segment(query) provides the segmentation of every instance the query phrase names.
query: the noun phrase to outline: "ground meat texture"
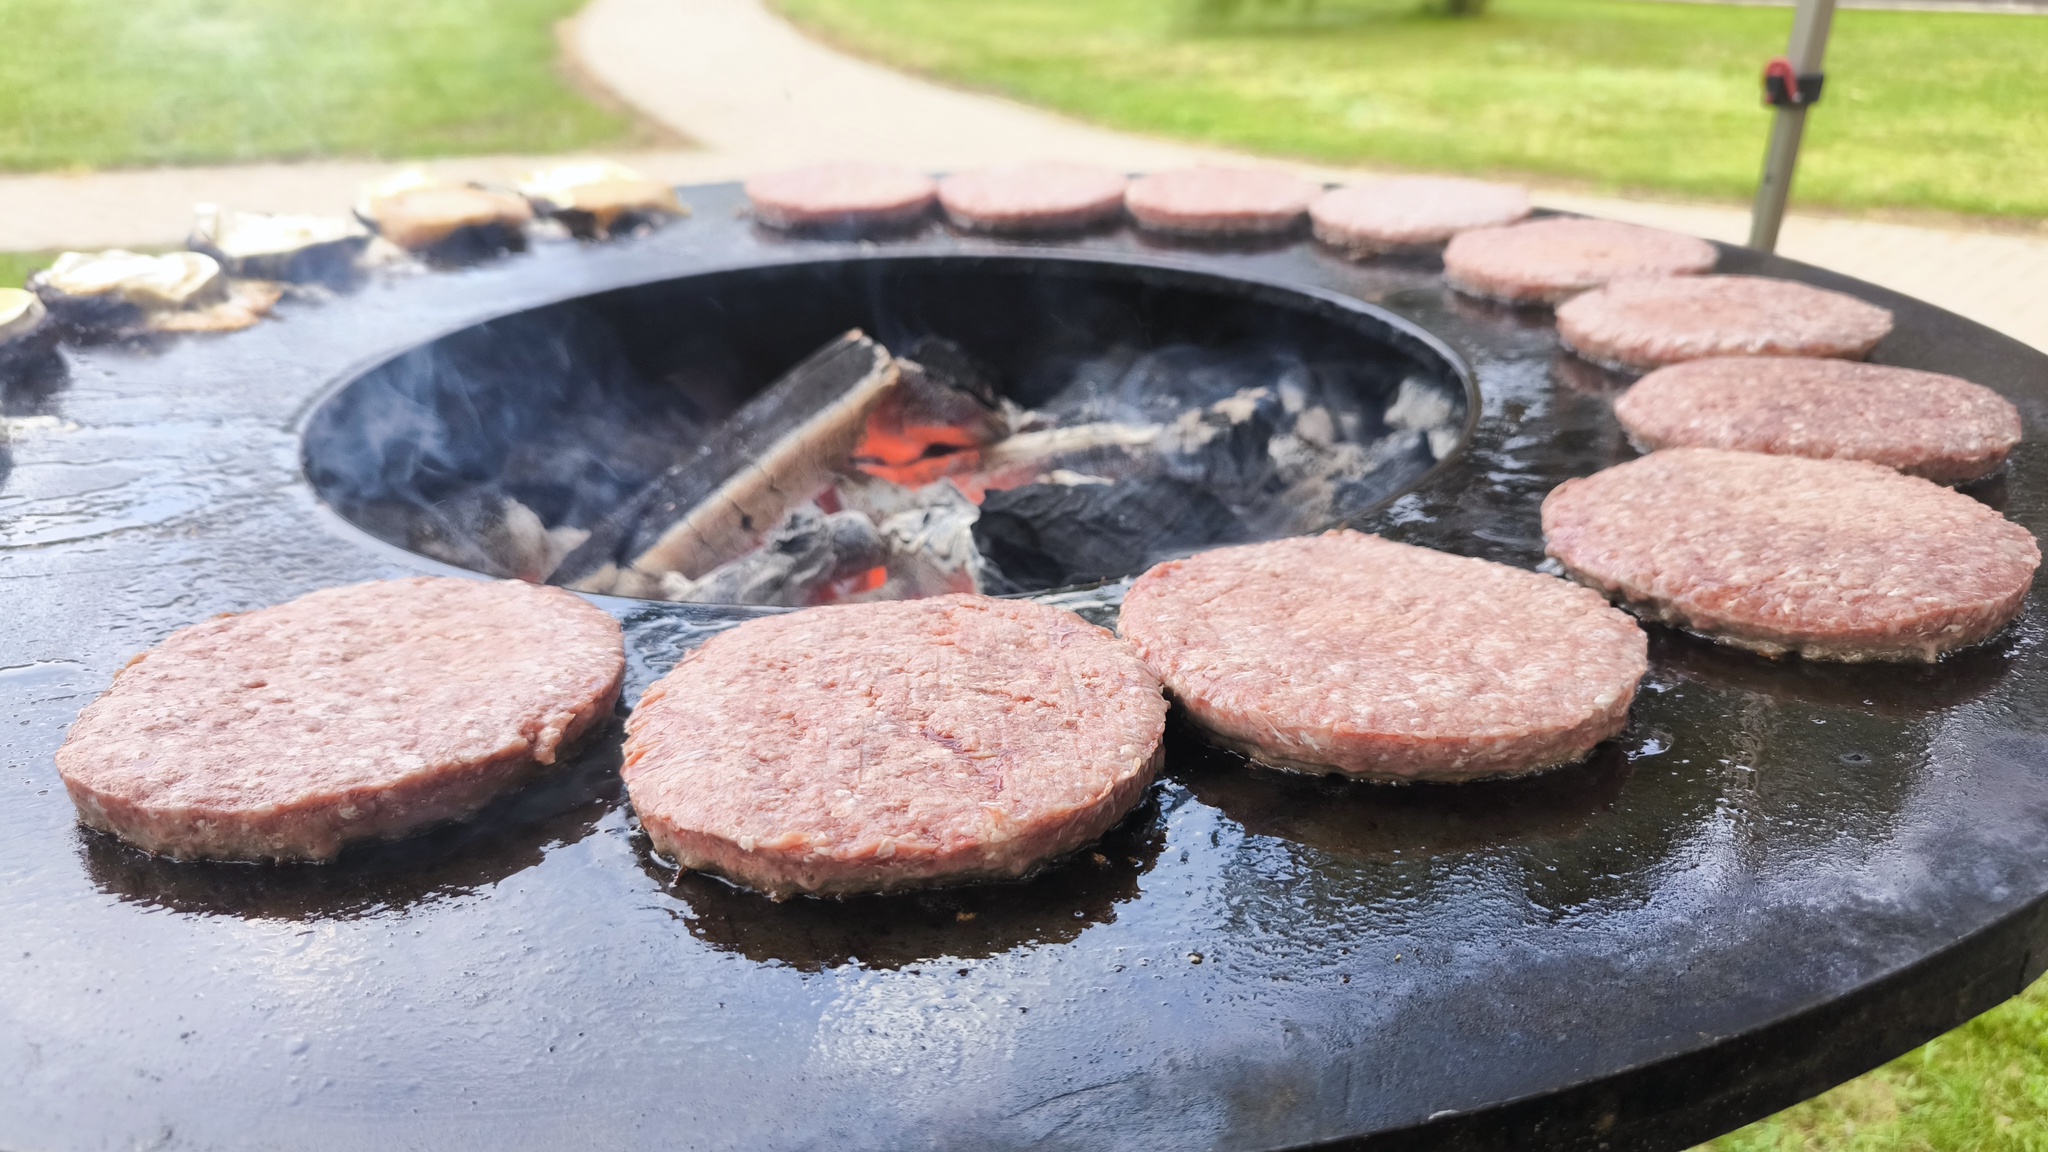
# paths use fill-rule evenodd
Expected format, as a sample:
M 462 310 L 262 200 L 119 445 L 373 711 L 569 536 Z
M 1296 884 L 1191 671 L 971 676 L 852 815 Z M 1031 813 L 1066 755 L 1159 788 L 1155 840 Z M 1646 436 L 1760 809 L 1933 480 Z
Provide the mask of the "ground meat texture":
M 1211 551 L 1157 566 L 1136 581 L 1125 600 L 1120 626 L 1194 721 L 1218 740 L 1274 767 L 1394 781 L 1458 781 L 1524 774 L 1575 761 L 1623 729 L 1638 682 L 1647 669 L 1647 640 L 1635 622 L 1590 591 L 1537 573 L 1342 531 Z
M 1296 226 L 1308 206 L 1323 191 L 1318 185 L 1281 171 L 1253 168 L 1199 167 L 1155 173 L 1131 182 L 1124 205 L 1141 228 L 1166 234 L 1194 237 L 1258 236 L 1286 233 Z
M 936 185 L 929 177 L 911 170 L 864 162 L 840 162 L 812 166 L 760 176 L 744 185 L 756 219 L 767 226 L 784 229 L 883 229 L 910 225 L 928 212 L 937 195 Z
M 1711 271 L 1718 258 L 1717 250 L 1708 241 L 1667 231 L 1607 220 L 1558 217 L 1462 232 L 1452 238 L 1444 253 L 1445 278 L 1451 286 L 1470 295 L 1519 304 L 1555 304 L 1614 280 L 1627 278 L 1685 276 Z
M 183 859 L 330 860 L 349 842 L 402 836 L 432 824 L 467 815 L 561 757 L 613 710 L 625 666 L 621 629 L 610 616 L 567 591 L 523 583 L 419 577 L 325 590 L 273 608 L 218 618 L 180 631 L 135 659 L 79 717 L 55 761 L 83 822 L 150 851 Z
M 1314 234 L 1318 240 L 1342 250 L 1360 255 L 1442 243 L 1462 231 L 1510 224 L 1528 215 L 1531 209 L 1525 188 L 1457 178 L 1398 177 L 1371 181 L 1326 192 L 1311 204 L 1309 211 Z
M 1722 356 L 1777 356 L 1863 358 L 1892 328 L 1891 312 L 1847 295 L 1794 282 L 1760 277 L 1727 275 L 1619 281 L 1570 300 L 1556 310 L 1559 337 L 1568 348 L 1592 362 L 1623 371 L 1643 371 L 1685 361 Z
M 1125 643 L 1067 611 L 1025 602 L 953 594 L 929 599 L 818 608 L 752 620 L 705 643 L 649 690 L 629 720 L 623 776 L 635 809 L 656 850 L 686 868 L 713 872 L 772 896 L 845 894 L 1020 876 L 1097 838 L 1136 805 L 1156 772 L 1166 707 L 1158 681 Z
M 2016 407 L 1989 389 L 1952 376 L 1842 360 L 1777 357 L 1731 357 L 1692 361 L 1652 371 L 1615 401 L 1615 413 L 1633 442 L 1644 451 L 1683 446 L 1723 448 L 1780 455 L 1865 460 L 1942 483 L 1970 482 L 1997 472 L 2022 435 Z
M 971 171 L 946 177 L 939 185 L 939 199 L 950 221 L 963 228 L 995 232 L 1029 232 L 1073 230 L 1100 224 L 1121 215 L 1127 180 L 1122 174 L 1085 164 L 1042 163 Z
M 1839 661 L 1927 661 L 1994 636 L 2018 613 L 2041 559 L 2030 532 L 1965 495 L 1876 464 L 1675 447 L 1560 485 L 1545 499 L 1541 515 L 1549 553 L 1572 575 L 1647 617 L 1760 653 Z

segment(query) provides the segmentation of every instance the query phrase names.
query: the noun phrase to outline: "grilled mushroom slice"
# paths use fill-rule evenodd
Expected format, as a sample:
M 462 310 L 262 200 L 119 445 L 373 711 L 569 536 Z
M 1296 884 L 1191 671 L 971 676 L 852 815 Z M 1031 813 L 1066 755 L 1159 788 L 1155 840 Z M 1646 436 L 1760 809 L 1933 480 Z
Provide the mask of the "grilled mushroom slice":
M 524 197 L 477 186 L 443 182 L 415 169 L 366 187 L 356 209 L 357 216 L 387 240 L 436 264 L 465 263 L 525 247 L 525 228 L 534 214 Z
M 362 223 L 344 216 L 277 215 L 226 209 L 210 203 L 195 207 L 195 225 L 187 241 L 187 248 L 210 256 L 232 275 L 265 280 L 328 282 L 348 278 L 372 235 Z
M 82 330 L 107 332 L 143 327 L 151 314 L 212 305 L 228 298 L 228 280 L 217 260 L 197 252 L 177 252 L 154 256 L 113 248 L 99 253 L 63 252 L 51 267 L 32 276 L 28 284 L 58 322 Z
M 648 178 L 634 170 L 608 161 L 590 160 L 568 163 L 531 173 L 516 184 L 538 214 L 560 220 L 576 237 L 598 239 L 667 217 L 687 215 L 689 210 L 670 186 Z
M 0 288 L 0 367 L 37 356 L 49 350 L 56 338 L 56 327 L 49 322 L 46 307 L 35 294 L 21 288 Z

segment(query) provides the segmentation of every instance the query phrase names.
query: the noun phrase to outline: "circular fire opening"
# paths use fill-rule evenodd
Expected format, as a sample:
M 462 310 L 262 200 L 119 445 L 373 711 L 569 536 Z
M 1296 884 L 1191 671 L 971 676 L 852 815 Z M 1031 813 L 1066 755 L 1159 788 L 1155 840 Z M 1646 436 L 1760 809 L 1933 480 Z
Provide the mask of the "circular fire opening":
M 304 468 L 319 495 L 346 519 L 381 540 L 474 571 L 650 599 L 790 606 L 961 591 L 1029 593 L 1126 577 L 1161 559 L 1215 545 L 1319 530 L 1354 519 L 1406 491 L 1464 442 L 1469 376 L 1444 347 L 1412 324 L 1354 299 L 1143 262 L 1046 255 L 875 257 L 752 266 L 628 287 L 488 320 L 403 353 L 336 389 L 307 423 Z

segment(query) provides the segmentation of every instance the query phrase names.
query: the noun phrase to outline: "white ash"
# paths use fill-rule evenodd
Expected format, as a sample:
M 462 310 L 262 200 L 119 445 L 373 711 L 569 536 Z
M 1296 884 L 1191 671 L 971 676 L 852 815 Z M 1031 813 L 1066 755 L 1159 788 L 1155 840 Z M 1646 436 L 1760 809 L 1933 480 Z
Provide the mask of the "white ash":
M 563 559 L 589 536 L 586 530 L 570 526 L 547 527 L 539 515 L 523 503 L 506 495 L 471 493 L 430 507 L 432 516 L 415 524 L 409 543 L 418 551 L 443 561 L 500 578 L 514 578 L 536 583 L 544 583 Z
M 795 508 L 760 547 L 694 580 L 673 571 L 660 576 L 660 594 L 666 600 L 694 603 L 736 603 L 797 607 L 814 603 L 822 590 L 832 582 L 847 579 L 881 564 L 888 551 L 873 522 L 857 510 L 826 514 L 813 502 Z
M 917 491 L 923 506 L 894 513 L 881 523 L 881 535 L 887 547 L 888 581 L 871 598 L 899 598 L 979 591 L 985 587 L 984 561 L 974 541 L 972 529 L 979 516 L 979 508 L 949 483 L 940 482 Z
M 1340 437 L 1337 422 L 1327 408 L 1319 405 L 1300 412 L 1295 421 L 1293 434 L 1309 444 L 1326 449 L 1335 445 Z
M 1433 458 L 1441 459 L 1454 450 L 1460 438 L 1460 430 L 1453 423 L 1457 413 L 1453 399 L 1436 387 L 1412 377 L 1402 380 L 1393 403 L 1386 410 L 1384 420 L 1389 428 L 1423 432 Z
M 1285 415 L 1272 388 L 1245 389 L 1205 407 L 1185 412 L 1165 429 L 1156 446 L 1165 473 L 1173 478 L 1213 488 L 1229 502 L 1243 503 L 1261 487 L 1273 469 L 1268 444 Z

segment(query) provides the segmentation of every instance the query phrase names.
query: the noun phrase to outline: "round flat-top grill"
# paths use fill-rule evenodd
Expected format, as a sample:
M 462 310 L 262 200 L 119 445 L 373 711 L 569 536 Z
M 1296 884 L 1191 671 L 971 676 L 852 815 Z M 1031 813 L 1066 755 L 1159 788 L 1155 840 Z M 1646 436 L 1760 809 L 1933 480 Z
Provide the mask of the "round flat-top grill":
M 1302 241 L 1256 249 L 1160 247 L 1124 231 L 1029 245 L 928 231 L 875 244 L 786 239 L 753 229 L 734 187 L 688 189 L 697 216 L 638 241 L 554 246 L 464 272 L 385 281 L 226 339 L 77 350 L 5 395 L 13 442 L 0 462 L 0 581 L 11 609 L 0 646 L 0 1083 L 0 1148 L 325 1148 L 1682 1148 L 1848 1078 L 2015 994 L 2048 964 L 2048 687 L 2041 592 L 1997 643 L 1926 668 L 1771 663 L 1653 627 L 1651 669 L 1625 735 L 1581 766 L 1506 784 L 1391 789 L 1253 770 L 1175 727 L 1161 783 L 1105 842 L 1029 882 L 884 898 L 774 903 L 664 866 L 637 832 L 617 781 L 617 727 L 553 779 L 464 823 L 312 868 L 175 864 L 79 829 L 50 759 L 75 714 L 131 656 L 183 625 L 351 581 L 451 569 L 378 540 L 326 507 L 304 472 L 302 434 L 326 397 L 423 342 L 576 298 L 679 290 L 706 276 L 838 261 L 998 272 L 1058 266 L 1330 315 L 1436 364 L 1469 392 L 1465 442 L 1351 522 L 1394 538 L 1532 568 L 1543 560 L 1536 508 L 1551 486 L 1631 455 L 1610 409 L 1619 380 L 1562 354 L 1547 314 L 1490 308 L 1449 294 L 1431 261 L 1349 263 Z M 2001 480 L 1972 491 L 2039 534 L 2047 524 L 2048 358 L 1951 314 L 1829 273 L 1731 248 L 1722 270 L 1780 275 L 1850 292 L 1895 310 L 1899 325 L 1873 359 L 1970 377 L 2018 403 L 2030 434 Z M 599 598 L 626 625 L 630 702 L 695 642 L 755 610 Z M 1098 620 L 1114 619 L 1113 587 L 1053 595 Z

